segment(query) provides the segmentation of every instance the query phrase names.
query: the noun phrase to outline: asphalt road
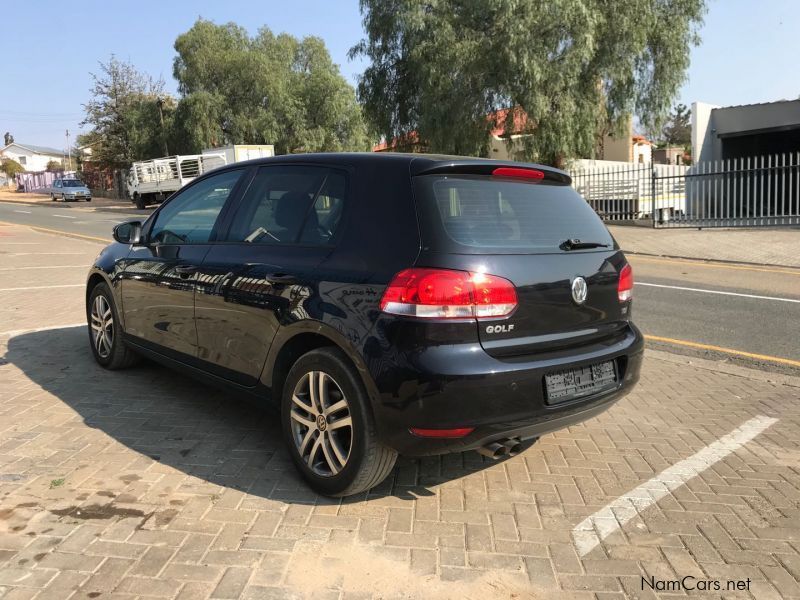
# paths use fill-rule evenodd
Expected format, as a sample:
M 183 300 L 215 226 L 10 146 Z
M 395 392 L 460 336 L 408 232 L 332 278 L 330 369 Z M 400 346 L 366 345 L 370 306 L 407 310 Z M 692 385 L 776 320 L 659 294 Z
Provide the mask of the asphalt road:
M 127 220 L 138 219 L 144 220 L 151 211 L 149 210 L 139 212 L 135 209 L 96 208 L 88 203 L 60 203 L 24 204 L 16 202 L 0 202 L 0 221 L 34 226 L 98 238 L 111 240 L 111 232 L 114 225 Z
M 760 267 L 667 259 L 628 255 L 635 273 L 634 320 L 647 335 L 722 347 L 744 352 L 800 361 L 800 270 L 785 268 Z
M 635 273 L 634 320 L 649 338 L 648 344 L 670 351 L 723 359 L 795 374 L 800 373 L 800 270 L 780 267 L 762 267 L 628 255 Z M 92 207 L 86 204 L 56 204 L 28 205 L 0 202 L 0 220 L 95 238 L 99 240 L 110 240 L 112 227 L 117 223 L 132 219 L 144 219 L 149 211 Z M 735 351 L 727 353 L 706 345 Z

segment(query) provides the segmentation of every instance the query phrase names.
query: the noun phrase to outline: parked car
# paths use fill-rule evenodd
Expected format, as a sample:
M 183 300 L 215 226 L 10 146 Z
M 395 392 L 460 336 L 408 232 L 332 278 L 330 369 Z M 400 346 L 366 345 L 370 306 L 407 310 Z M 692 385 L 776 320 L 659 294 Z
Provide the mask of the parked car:
M 89 273 L 85 297 L 91 347 L 98 364 L 112 370 L 132 365 L 142 355 L 248 397 L 277 405 L 290 455 L 302 475 L 317 492 L 334 496 L 352 495 L 378 484 L 390 473 L 398 454 L 420 456 L 474 450 L 493 458 L 514 455 L 541 435 L 595 417 L 632 389 L 639 377 L 644 339 L 631 320 L 633 273 L 618 245 L 588 204 L 575 192 L 566 173 L 544 166 L 452 157 L 391 154 L 309 154 L 271 158 L 230 165 L 201 176 L 166 201 L 146 221 L 121 223 Z
M 80 200 L 91 201 L 91 191 L 83 182 L 77 179 L 60 178 L 55 179 L 50 189 L 50 196 L 52 201 L 60 200 L 64 201 L 75 200 Z

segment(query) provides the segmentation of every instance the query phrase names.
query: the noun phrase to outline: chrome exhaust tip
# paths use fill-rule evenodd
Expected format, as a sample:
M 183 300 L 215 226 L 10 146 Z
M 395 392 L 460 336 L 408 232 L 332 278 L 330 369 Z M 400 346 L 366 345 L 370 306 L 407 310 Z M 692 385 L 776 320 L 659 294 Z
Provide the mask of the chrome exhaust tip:
M 510 438 L 501 442 L 507 449 L 507 453 L 510 458 L 517 455 L 521 452 L 522 448 L 521 440 L 518 438 Z
M 475 450 L 480 454 L 489 458 L 496 460 L 508 454 L 509 450 L 504 444 L 493 442 L 478 448 Z

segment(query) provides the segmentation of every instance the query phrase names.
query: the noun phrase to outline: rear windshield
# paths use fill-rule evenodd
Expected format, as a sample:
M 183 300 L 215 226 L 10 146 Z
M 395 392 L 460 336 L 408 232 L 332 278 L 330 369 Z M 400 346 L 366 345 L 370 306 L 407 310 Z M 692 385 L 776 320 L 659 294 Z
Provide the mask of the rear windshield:
M 565 240 L 577 238 L 583 242 L 595 242 L 609 245 L 604 250 L 614 248 L 614 242 L 603 223 L 588 204 L 569 185 L 546 182 L 521 182 L 484 176 L 459 175 L 455 176 L 431 175 L 415 178 L 415 190 L 426 243 L 441 251 L 474 253 L 480 251 L 500 253 L 563 252 L 559 247 Z

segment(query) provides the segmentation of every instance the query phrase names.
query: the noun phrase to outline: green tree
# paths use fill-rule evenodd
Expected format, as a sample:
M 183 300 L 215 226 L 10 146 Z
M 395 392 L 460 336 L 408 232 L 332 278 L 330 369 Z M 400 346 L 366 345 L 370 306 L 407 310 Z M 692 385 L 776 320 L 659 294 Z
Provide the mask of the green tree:
M 616 128 L 632 114 L 645 126 L 657 131 L 686 75 L 690 46 L 698 42 L 697 31 L 705 11 L 705 0 L 496 0 L 490 3 L 459 0 L 360 0 L 367 37 L 351 49 L 351 57 L 366 56 L 371 62 L 359 81 L 358 94 L 369 122 L 389 140 L 414 133 L 431 151 L 486 156 L 489 150 L 489 133 L 495 124 L 487 116 L 503 109 L 505 133 L 528 133 L 514 146 L 519 158 L 561 165 L 566 158 L 591 155 L 596 144 L 597 129 L 609 123 Z
M 176 109 L 174 135 L 175 142 L 182 151 L 198 151 L 204 147 L 233 143 L 273 143 L 277 153 L 368 149 L 369 140 L 355 93 L 334 64 L 322 40 L 312 36 L 299 40 L 287 34 L 274 35 L 267 27 L 261 28 L 255 37 L 250 37 L 245 29 L 233 23 L 218 25 L 200 18 L 191 29 L 177 38 L 174 72 L 182 96 Z
M 0 169 L 5 173 L 8 178 L 13 178 L 19 173 L 25 172 L 25 168 L 21 164 L 17 162 L 12 159 L 4 159 L 0 164 Z
M 668 145 L 677 146 L 686 146 L 691 144 L 691 112 L 684 104 L 678 104 L 670 114 L 661 132 L 663 141 Z
M 84 105 L 85 115 L 82 125 L 91 125 L 91 130 L 81 137 L 80 144 L 93 146 L 93 160 L 110 167 L 128 167 L 132 161 L 160 156 L 164 153 L 171 130 L 176 106 L 176 101 L 163 92 L 164 83 L 138 71 L 132 64 L 121 61 L 112 55 L 108 62 L 100 64 L 100 74 L 92 74 L 91 100 Z
M 57 160 L 49 160 L 46 166 L 46 170 L 51 172 L 55 172 L 62 171 L 64 168 L 63 164 Z

